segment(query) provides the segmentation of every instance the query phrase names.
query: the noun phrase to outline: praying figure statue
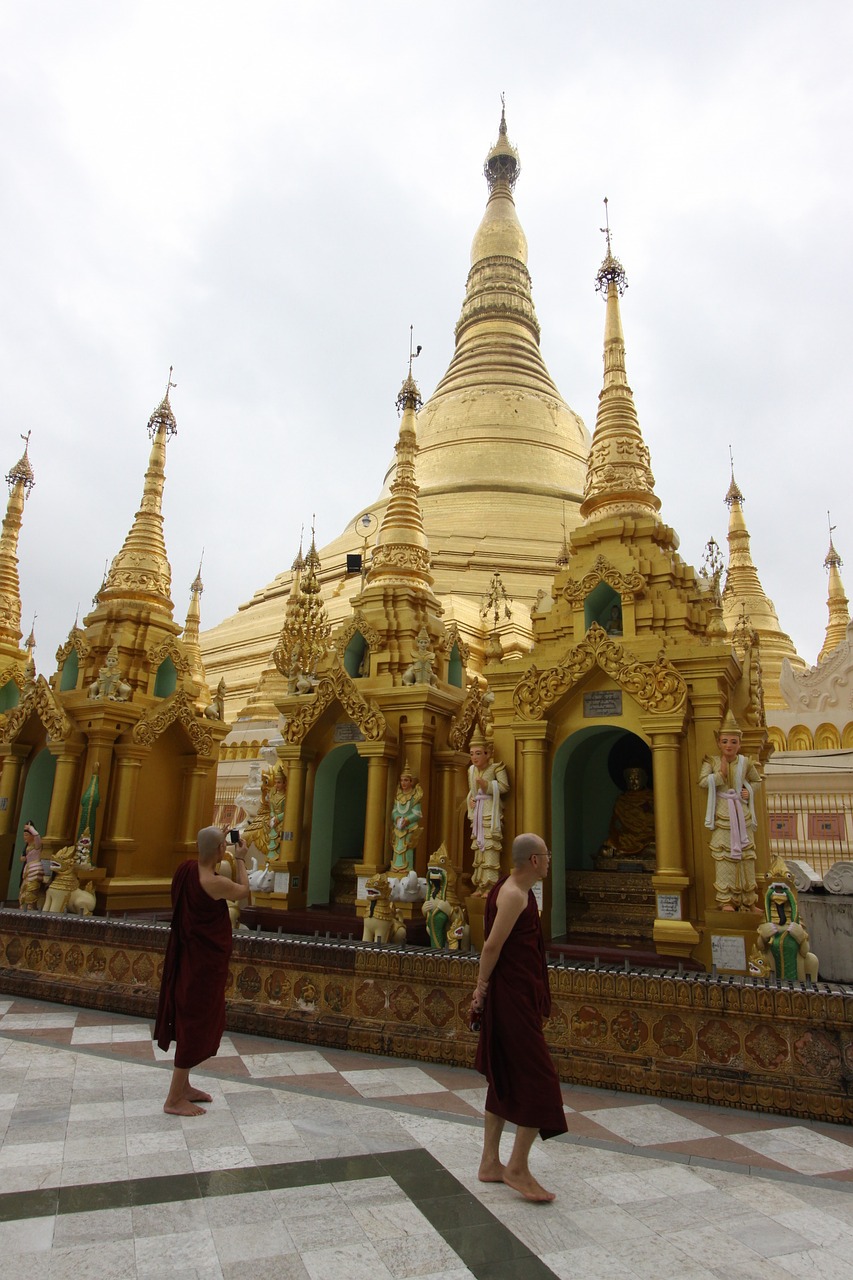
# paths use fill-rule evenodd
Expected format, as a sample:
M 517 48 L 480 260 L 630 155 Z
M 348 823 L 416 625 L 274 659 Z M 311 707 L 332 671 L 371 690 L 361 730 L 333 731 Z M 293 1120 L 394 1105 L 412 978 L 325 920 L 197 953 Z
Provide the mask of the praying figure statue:
M 264 772 L 261 783 L 261 801 L 257 812 L 243 832 L 243 838 L 247 846 L 253 845 L 266 859 L 268 864 L 279 860 L 283 835 L 285 802 L 287 787 L 287 778 L 282 764 L 278 763 L 271 769 Z
M 502 799 L 511 789 L 505 764 L 493 760 L 493 743 L 486 739 L 478 726 L 472 735 L 469 746 L 471 762 L 468 772 L 468 790 L 467 805 L 471 829 L 471 848 L 473 853 L 472 896 L 485 897 L 500 878 L 500 863 L 502 840 Z
M 615 800 L 607 838 L 596 859 L 596 864 L 621 860 L 634 860 L 644 862 L 652 871 L 656 867 L 655 836 L 654 793 L 647 785 L 648 780 L 646 772 L 642 767 L 632 766 L 623 771 L 626 788 Z
M 414 868 L 414 854 L 422 833 L 421 827 L 423 790 L 406 763 L 400 778 L 392 810 L 390 840 L 393 858 L 387 875 L 394 877 L 406 877 Z
M 718 906 L 725 911 L 747 911 L 761 914 L 758 899 L 755 868 L 756 854 L 754 840 L 756 821 L 754 805 L 754 789 L 761 779 L 752 759 L 740 754 L 742 731 L 729 709 L 717 737 L 719 755 L 705 758 L 700 768 L 699 785 L 708 791 L 705 825 L 711 832 L 710 851 L 716 867 L 715 890 Z

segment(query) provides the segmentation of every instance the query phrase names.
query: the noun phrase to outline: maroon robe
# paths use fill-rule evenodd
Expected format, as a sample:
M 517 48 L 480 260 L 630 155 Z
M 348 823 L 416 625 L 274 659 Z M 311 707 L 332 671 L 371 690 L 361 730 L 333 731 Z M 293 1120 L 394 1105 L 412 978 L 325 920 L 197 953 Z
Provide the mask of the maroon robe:
M 171 929 L 165 957 L 154 1036 L 159 1047 L 165 1051 L 176 1040 L 175 1067 L 188 1070 L 217 1053 L 225 1022 L 225 989 L 232 943 L 232 928 L 226 900 L 211 898 L 201 885 L 197 861 L 191 860 L 180 865 L 173 878 L 171 892 L 173 909 Z
M 544 1039 L 542 1020 L 550 1015 L 551 1001 L 543 935 L 535 895 L 529 890 L 527 903 L 504 944 L 488 984 L 475 1066 L 488 1080 L 486 1110 L 516 1125 L 538 1129 L 543 1140 L 567 1131 L 559 1079 Z M 489 936 L 497 911 L 497 895 L 506 877 L 492 888 L 485 904 L 485 938 Z

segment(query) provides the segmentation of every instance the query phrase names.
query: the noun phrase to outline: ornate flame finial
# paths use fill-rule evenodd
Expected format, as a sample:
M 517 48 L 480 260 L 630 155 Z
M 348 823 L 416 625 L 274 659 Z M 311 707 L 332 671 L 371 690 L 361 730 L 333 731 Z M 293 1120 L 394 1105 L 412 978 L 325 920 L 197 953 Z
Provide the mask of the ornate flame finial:
M 610 283 L 614 284 L 620 296 L 624 295 L 624 291 L 628 286 L 626 275 L 621 262 L 613 256 L 611 245 L 611 232 L 609 226 L 608 198 L 604 196 L 605 218 L 605 227 L 600 229 L 606 238 L 606 255 L 596 276 L 596 289 L 606 299 Z
M 203 593 L 204 587 L 202 579 L 202 569 L 204 553 L 204 548 L 202 548 L 198 571 L 196 576 L 191 585 L 191 593 L 196 594 L 199 596 Z
M 502 92 L 501 97 L 502 109 L 498 140 L 490 150 L 484 163 L 484 174 L 491 193 L 502 182 L 512 191 L 521 172 L 519 155 L 508 139 L 505 111 L 505 97 Z
M 718 593 L 724 567 L 724 562 L 720 546 L 712 536 L 706 545 L 701 568 L 702 575 L 712 581 Z
M 27 498 L 35 483 L 33 470 L 28 457 L 28 445 L 32 432 L 28 431 L 26 435 L 22 434 L 21 438 L 25 444 L 24 453 L 6 476 L 6 480 L 11 492 L 19 482 L 23 485 L 24 497 Z
M 726 505 L 731 509 L 733 503 L 737 502 L 742 506 L 745 500 L 744 496 L 738 486 L 734 475 L 732 446 L 729 445 L 731 476 L 731 482 L 725 498 Z
M 827 517 L 829 532 L 829 548 L 824 563 L 824 567 L 829 571 L 832 567 L 839 568 L 843 567 L 843 561 L 834 546 L 832 535 L 837 526 L 832 524 L 829 510 L 827 510 Z
M 25 643 L 29 659 L 32 658 L 34 649 L 37 647 L 34 629 L 36 619 L 38 615 L 34 612 L 33 619 L 30 633 Z
M 153 439 L 162 426 L 167 438 L 177 433 L 176 421 L 170 404 L 169 395 L 170 390 L 178 385 L 172 381 L 173 366 L 170 366 L 165 394 L 162 400 L 149 419 L 148 426 L 149 439 Z
M 317 576 L 320 564 L 315 537 L 315 518 L 313 515 L 311 543 L 300 574 L 298 589 L 288 600 L 283 627 L 273 655 L 275 667 L 293 683 L 300 677 L 310 680 L 314 677 L 318 663 L 328 650 L 328 639 L 331 629 Z
M 303 553 L 304 523 L 300 527 L 300 540 L 298 553 L 291 566 L 291 572 L 297 575 L 301 573 L 305 563 Z
M 406 408 L 410 406 L 417 412 L 422 406 L 422 399 L 417 385 L 413 377 L 412 370 L 412 361 L 421 354 L 422 348 L 420 344 L 413 351 L 413 326 L 410 324 L 410 335 L 408 373 L 396 400 L 396 406 L 399 414 Z

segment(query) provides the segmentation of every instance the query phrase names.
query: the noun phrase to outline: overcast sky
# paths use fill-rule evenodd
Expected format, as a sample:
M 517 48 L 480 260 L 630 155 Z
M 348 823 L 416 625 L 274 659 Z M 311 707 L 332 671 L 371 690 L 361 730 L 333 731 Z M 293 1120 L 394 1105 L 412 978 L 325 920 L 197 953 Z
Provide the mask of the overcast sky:
M 177 617 L 182 620 L 204 546 L 203 627 L 215 625 L 290 562 L 314 511 L 320 547 L 378 495 L 398 431 L 394 400 L 405 372 L 410 322 L 424 350 L 415 370 L 426 399 L 450 361 L 474 233 L 487 197 L 481 162 L 497 134 L 501 90 L 522 166 L 515 199 L 526 234 L 544 358 L 565 400 L 594 428 L 605 310 L 592 284 L 604 250 L 602 197 L 608 196 L 614 248 L 629 274 L 623 309 L 628 369 L 665 519 L 679 532 L 684 559 L 698 565 L 711 534 L 725 547 L 730 443 L 759 575 L 802 656 L 814 663 L 826 624 L 827 507 L 853 590 L 850 355 L 853 95 L 849 70 L 853 6 L 839 2 L 532 2 L 433 0 L 431 4 L 262 2 L 4 0 L 0 7 L 0 308 L 0 474 L 18 458 L 26 430 L 37 484 L 27 505 L 19 547 L 25 636 L 36 612 L 37 667 L 48 674 L 79 606 L 82 619 L 137 510 L 149 447 L 145 427 L 173 364 L 178 435 L 169 443 L 164 513 Z

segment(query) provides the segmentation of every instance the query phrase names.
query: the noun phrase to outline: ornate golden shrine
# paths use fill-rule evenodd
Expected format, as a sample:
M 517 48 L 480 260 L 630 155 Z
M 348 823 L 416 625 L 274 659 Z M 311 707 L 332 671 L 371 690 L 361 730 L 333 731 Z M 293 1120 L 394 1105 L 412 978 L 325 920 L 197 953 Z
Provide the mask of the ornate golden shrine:
M 31 668 L 20 677 L 14 662 L 6 677 L 20 692 L 0 718 L 0 852 L 11 862 L 16 836 L 24 822 L 35 816 L 24 807 L 39 807 L 45 855 L 77 841 L 81 796 L 95 776 L 103 806 L 92 834 L 91 865 L 80 869 L 80 880 L 93 881 L 101 910 L 168 906 L 171 877 L 178 862 L 195 850 L 195 831 L 208 822 L 213 805 L 218 747 L 227 730 L 205 684 L 198 641 L 198 598 L 202 589 L 200 577 L 194 583 L 184 639 L 172 616 L 171 574 L 163 537 L 161 508 L 167 440 L 177 429 L 167 393 L 148 422 L 151 450 L 139 511 L 95 598 L 94 608 L 79 628 L 76 623 L 57 655 L 57 671 L 49 682 Z M 6 524 L 21 511 L 20 476 L 14 485 Z M 8 580 L 10 551 L 0 555 Z

